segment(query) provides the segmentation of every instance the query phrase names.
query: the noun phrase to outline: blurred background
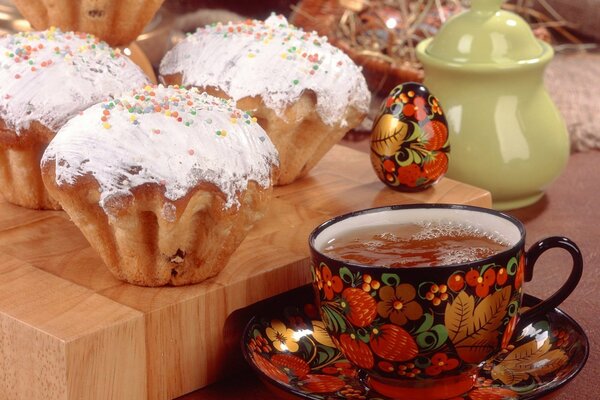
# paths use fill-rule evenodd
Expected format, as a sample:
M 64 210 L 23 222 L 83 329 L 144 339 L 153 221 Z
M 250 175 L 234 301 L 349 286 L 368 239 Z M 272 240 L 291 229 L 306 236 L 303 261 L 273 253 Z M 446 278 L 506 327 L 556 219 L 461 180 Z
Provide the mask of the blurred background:
M 434 34 L 447 18 L 469 6 L 469 0 L 263 0 L 259 1 L 215 0 L 166 0 L 134 44 L 142 50 L 155 72 L 165 53 L 188 33 L 206 24 L 251 18 L 264 19 L 273 12 L 287 16 L 292 23 L 307 30 L 316 30 L 319 34 L 328 36 L 330 42 L 342 49 L 361 66 L 373 95 L 371 117 L 376 113 L 382 98 L 398 83 L 423 80 L 424 74 L 413 50 L 419 41 Z M 596 128 L 600 123 L 600 115 L 594 108 L 600 100 L 600 31 L 597 27 L 600 20 L 600 0 L 506 0 L 502 6 L 520 15 L 529 23 L 537 37 L 552 44 L 557 54 L 546 70 L 546 86 L 564 118 L 571 138 L 571 151 L 583 151 L 600 148 L 600 134 Z M 21 16 L 10 0 L 0 0 L 0 34 L 32 29 Z M 347 135 L 346 140 L 360 141 L 366 138 L 373 119 L 367 118 L 359 128 Z M 129 55 L 130 49 L 124 48 L 125 53 Z

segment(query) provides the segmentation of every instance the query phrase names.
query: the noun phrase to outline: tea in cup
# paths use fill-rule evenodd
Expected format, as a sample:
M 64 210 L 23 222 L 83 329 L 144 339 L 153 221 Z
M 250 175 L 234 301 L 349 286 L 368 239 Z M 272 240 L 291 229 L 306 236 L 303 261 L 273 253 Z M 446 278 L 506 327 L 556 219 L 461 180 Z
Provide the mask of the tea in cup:
M 467 206 L 434 204 L 393 206 L 358 211 L 334 218 L 317 227 L 309 236 L 316 303 L 331 339 L 350 363 L 359 369 L 366 385 L 386 397 L 408 399 L 446 399 L 465 393 L 474 385 L 481 364 L 508 345 L 517 324 L 533 321 L 535 317 L 556 307 L 573 291 L 582 274 L 582 256 L 576 245 L 565 237 L 551 237 L 539 241 L 525 251 L 525 228 L 516 218 L 493 210 Z M 568 250 L 573 260 L 570 275 L 564 285 L 552 296 L 530 309 L 520 312 L 524 281 L 531 280 L 535 262 L 544 251 L 556 247 Z

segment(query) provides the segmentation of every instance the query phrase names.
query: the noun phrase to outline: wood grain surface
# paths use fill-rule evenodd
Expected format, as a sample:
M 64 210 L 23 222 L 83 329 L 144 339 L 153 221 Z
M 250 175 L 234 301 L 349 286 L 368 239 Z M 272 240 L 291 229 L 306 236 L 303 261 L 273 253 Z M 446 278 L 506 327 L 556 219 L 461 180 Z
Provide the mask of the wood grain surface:
M 114 279 L 102 262 L 64 212 L 27 210 L 0 200 L 0 358 L 0 399 L 172 399 L 212 383 L 232 372 L 231 361 L 239 352 L 239 339 L 244 318 L 243 310 L 251 305 L 306 284 L 309 280 L 307 236 L 315 226 L 335 215 L 359 209 L 392 204 L 435 202 L 491 206 L 489 192 L 446 179 L 424 192 L 406 194 L 387 189 L 375 176 L 366 153 L 338 145 L 330 151 L 308 177 L 290 185 L 276 188 L 275 197 L 265 218 L 259 222 L 235 253 L 226 268 L 216 277 L 197 285 L 182 287 L 144 288 L 127 284 Z

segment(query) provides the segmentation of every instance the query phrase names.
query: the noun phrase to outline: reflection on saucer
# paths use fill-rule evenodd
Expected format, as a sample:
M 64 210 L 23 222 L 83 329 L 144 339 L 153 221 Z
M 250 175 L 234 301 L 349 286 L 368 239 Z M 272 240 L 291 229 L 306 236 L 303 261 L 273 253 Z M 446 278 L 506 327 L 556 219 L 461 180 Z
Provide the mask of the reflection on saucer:
M 263 380 L 286 392 L 307 399 L 327 400 L 340 399 L 356 399 L 387 400 L 383 396 L 368 388 L 358 376 L 358 372 L 337 350 L 326 332 L 317 310 L 311 302 L 312 292 L 308 286 L 297 302 L 269 315 L 255 317 L 248 323 L 242 338 L 242 350 L 247 361 Z M 506 349 L 486 362 L 482 368 L 474 388 L 460 398 L 472 400 L 488 400 L 529 399 L 549 394 L 570 381 L 584 367 L 589 351 L 588 339 L 580 326 L 562 311 L 555 309 L 528 326 L 523 327 Z M 524 298 L 524 306 L 531 306 L 540 301 L 527 294 Z M 408 362 L 400 372 L 410 376 L 415 366 Z

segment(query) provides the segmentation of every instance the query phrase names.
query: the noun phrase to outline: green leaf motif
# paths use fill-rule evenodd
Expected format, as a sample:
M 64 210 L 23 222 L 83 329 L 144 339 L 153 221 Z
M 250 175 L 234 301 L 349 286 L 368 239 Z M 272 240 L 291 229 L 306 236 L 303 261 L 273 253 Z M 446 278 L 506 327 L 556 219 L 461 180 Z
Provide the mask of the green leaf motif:
M 252 337 L 255 338 L 259 336 L 262 336 L 262 334 L 260 330 L 256 328 L 254 329 L 253 329 L 252 333 Z
M 342 267 L 339 271 L 339 274 L 342 280 L 347 283 L 352 283 L 353 281 L 353 276 L 350 270 L 346 267 Z
M 328 363 L 335 359 L 338 353 L 338 352 L 333 349 L 335 348 L 320 346 L 318 351 L 316 359 L 315 357 L 316 365 L 311 365 L 314 369 L 314 367 L 318 367 Z
M 381 281 L 387 285 L 390 286 L 396 286 L 400 284 L 400 279 L 398 275 L 396 274 L 388 273 L 384 273 L 383 275 L 382 273 Z
M 331 307 L 326 304 L 322 304 L 321 309 L 323 316 L 323 321 L 331 331 L 338 332 L 345 332 L 347 328 L 346 322 L 343 316 L 337 311 Z
M 495 266 L 497 264 L 493 263 L 488 263 L 490 264 L 486 264 L 481 267 L 480 275 L 483 275 L 486 270 Z
M 448 338 L 448 333 L 444 325 L 439 324 L 432 327 L 431 330 L 421 333 L 416 337 L 417 344 L 421 350 L 426 351 L 432 351 L 437 349 L 443 346 L 446 342 Z
M 506 269 L 509 275 L 512 276 L 516 273 L 518 265 L 518 261 L 516 257 L 512 257 L 507 264 Z
M 448 333 L 446 327 L 442 324 L 437 324 L 439 325 L 435 325 L 432 329 L 432 331 L 436 333 L 438 337 L 438 345 L 433 349 L 436 349 L 440 347 L 444 344 L 445 344 L 448 338 Z
M 433 318 L 432 314 L 427 313 L 423 315 L 425 319 L 423 323 L 417 330 L 415 333 L 418 334 L 428 331 L 433 325 Z

